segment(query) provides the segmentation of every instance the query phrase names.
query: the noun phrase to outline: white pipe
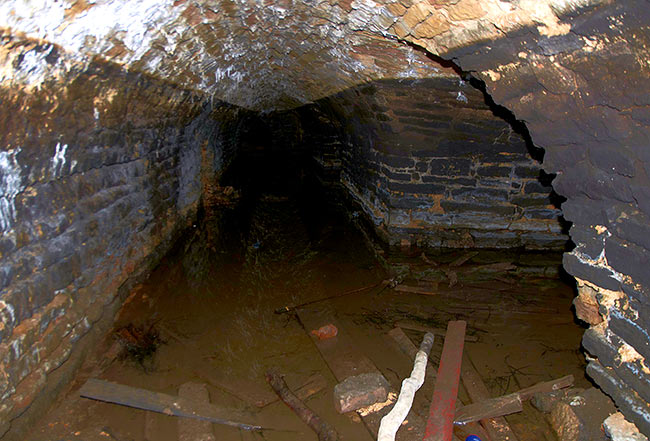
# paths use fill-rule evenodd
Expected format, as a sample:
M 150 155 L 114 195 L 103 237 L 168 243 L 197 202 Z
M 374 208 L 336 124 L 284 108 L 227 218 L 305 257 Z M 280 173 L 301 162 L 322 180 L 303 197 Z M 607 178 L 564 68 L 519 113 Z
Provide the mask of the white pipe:
M 403 380 L 401 390 L 398 398 L 392 410 L 382 418 L 378 434 L 378 441 L 394 441 L 397 431 L 407 416 L 412 406 L 416 391 L 421 387 L 424 382 L 427 363 L 429 354 L 435 337 L 430 333 L 426 333 L 421 344 L 420 348 L 415 357 L 414 366 L 410 377 Z

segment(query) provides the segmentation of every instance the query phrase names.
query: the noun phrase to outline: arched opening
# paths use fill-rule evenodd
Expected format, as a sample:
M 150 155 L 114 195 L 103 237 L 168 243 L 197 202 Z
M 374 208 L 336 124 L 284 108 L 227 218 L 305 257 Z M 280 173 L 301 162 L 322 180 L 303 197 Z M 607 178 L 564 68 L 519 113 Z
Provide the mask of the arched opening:
M 577 316 L 590 325 L 583 344 L 590 355 L 587 371 L 630 421 L 646 432 L 644 369 L 646 345 L 644 220 L 647 196 L 642 98 L 628 99 L 642 78 L 642 4 L 612 5 L 599 2 L 489 2 L 455 1 L 320 5 L 318 15 L 307 2 L 245 7 L 233 2 L 170 2 L 156 8 L 146 2 L 128 8 L 121 2 L 32 6 L 17 1 L 2 8 L 3 103 L 1 224 L 2 280 L 2 432 L 15 437 L 63 391 L 73 390 L 71 380 L 96 341 L 117 348 L 139 338 L 158 348 L 154 357 L 135 351 L 135 361 L 97 362 L 95 376 L 172 393 L 189 380 L 206 384 L 211 397 L 234 407 L 257 405 L 269 392 L 262 375 L 272 364 L 282 366 L 293 389 L 320 372 L 329 386 L 311 401 L 349 437 L 369 436 L 358 423 L 333 412 L 330 386 L 345 379 L 309 341 L 314 323 L 331 318 L 396 389 L 409 370 L 409 360 L 390 355 L 382 335 L 400 323 L 416 342 L 423 328 L 443 328 L 450 319 L 466 319 L 471 327 L 466 350 L 495 396 L 571 372 L 577 386 L 589 387 L 580 340 L 583 330 L 572 314 L 573 287 L 559 279 L 562 250 L 565 270 L 578 279 Z M 508 420 L 520 440 L 554 436 L 545 418 L 528 407 Z M 132 410 L 98 406 L 96 418 L 80 412 L 76 428 L 97 431 L 99 420 L 124 421 Z M 83 401 L 63 401 L 32 435 L 36 436 L 72 409 L 86 409 Z M 300 433 L 302 427 L 276 406 L 259 411 L 260 420 L 281 421 Z M 145 414 L 136 415 L 129 429 L 109 436 L 144 439 Z M 98 13 L 111 17 L 112 26 L 89 28 Z M 421 433 L 423 406 L 411 420 L 412 433 Z M 618 50 L 609 52 L 599 43 L 616 36 Z M 290 314 L 274 314 L 276 308 L 307 304 Z M 616 59 L 630 66 L 624 77 L 616 75 Z M 173 436 L 167 420 L 154 437 Z M 588 57 L 599 56 L 601 72 L 594 74 Z M 572 250 L 560 214 L 571 222 Z M 140 29 L 125 17 L 147 18 Z M 546 151 L 542 169 L 538 146 Z

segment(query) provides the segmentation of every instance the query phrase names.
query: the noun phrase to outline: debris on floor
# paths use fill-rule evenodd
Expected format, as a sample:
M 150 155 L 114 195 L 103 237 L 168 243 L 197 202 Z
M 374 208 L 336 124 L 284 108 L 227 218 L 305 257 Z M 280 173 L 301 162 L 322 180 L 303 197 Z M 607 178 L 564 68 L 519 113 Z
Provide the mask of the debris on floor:
M 297 309 L 312 305 L 330 300 L 337 299 L 343 297 L 349 296 L 353 294 L 358 294 L 362 292 L 367 291 L 379 286 L 386 286 L 390 284 L 390 280 L 385 280 L 358 288 L 355 288 L 341 293 L 325 297 L 307 302 L 290 306 L 286 306 L 279 308 L 274 311 L 277 314 L 282 314 L 286 313 L 293 312 Z
M 477 371 L 469 355 L 465 353 L 463 359 L 461 374 L 462 384 L 472 402 L 475 403 L 490 399 L 490 394 L 488 389 L 479 373 Z M 518 440 L 509 424 L 503 416 L 498 417 L 486 418 L 480 421 L 481 426 L 483 427 L 486 433 L 486 439 L 503 439 L 511 441 Z
M 330 303 L 318 310 L 312 309 L 303 309 L 298 312 L 298 316 L 305 329 L 312 329 L 325 322 L 334 324 L 338 330 L 337 339 L 321 340 L 312 335 L 312 340 L 335 377 L 344 386 L 339 386 L 338 400 L 335 391 L 335 406 L 340 414 L 356 409 L 374 438 L 377 436 L 381 419 L 394 400 L 385 400 L 389 387 L 381 372 L 355 341 L 349 333 L 345 331 L 334 317 L 336 316 Z M 371 387 L 359 387 L 355 377 L 373 379 L 367 382 Z M 380 392 L 383 397 L 384 403 L 378 402 Z M 369 376 L 362 376 L 362 374 L 372 374 Z M 355 389 L 360 393 L 354 394 Z
M 415 357 L 414 366 L 410 376 L 402 382 L 402 387 L 394 406 L 389 413 L 382 418 L 378 434 L 378 441 L 394 441 L 398 430 L 406 418 L 412 407 L 416 392 L 421 388 L 425 380 L 429 354 L 434 341 L 434 335 L 430 333 L 426 333 Z
M 316 336 L 320 340 L 324 340 L 332 338 L 337 336 L 338 332 L 337 327 L 330 323 L 319 328 L 311 331 L 311 334 Z
M 584 392 L 584 389 L 580 388 L 569 388 L 547 392 L 541 392 L 535 393 L 531 399 L 531 403 L 538 411 L 545 413 L 550 413 L 552 410 L 555 404 L 561 400 L 574 398 Z
M 388 393 L 386 400 L 381 402 L 377 402 L 368 406 L 360 408 L 355 412 L 361 417 L 363 417 L 383 411 L 391 406 L 396 402 L 397 398 L 397 394 L 392 391 Z M 387 412 L 385 412 L 381 415 L 383 415 Z
M 165 415 L 199 419 L 229 426 L 237 427 L 246 430 L 263 430 L 263 427 L 253 423 L 244 423 L 237 420 L 251 418 L 250 414 L 239 411 L 216 406 L 205 402 L 178 396 L 174 396 L 96 379 L 89 379 L 80 390 L 78 394 L 82 397 L 165 414 Z
M 639 432 L 638 428 L 632 423 L 626 420 L 622 413 L 616 412 L 605 419 L 603 426 L 605 433 L 612 441 L 648 441 L 647 437 Z
M 396 327 L 387 333 L 387 336 L 390 337 L 389 342 L 394 342 L 400 352 L 407 356 L 410 360 L 414 360 L 417 355 L 418 349 L 400 327 Z M 470 423 L 460 426 L 454 426 L 454 434 L 464 437 L 473 433 L 482 435 L 484 439 L 490 439 L 482 428 L 475 423 Z M 427 369 L 425 373 L 425 387 L 428 383 L 429 386 L 435 385 L 437 380 L 436 367 L 430 360 L 427 364 Z M 423 398 L 422 393 L 416 395 L 416 399 L 425 400 L 425 411 L 428 411 L 430 402 L 429 397 Z M 465 404 L 459 398 L 456 406 L 457 408 Z M 429 354 L 429 360 L 433 359 L 432 354 Z M 514 437 L 508 439 L 515 441 Z M 462 366 L 465 366 L 465 361 Z M 493 439 L 499 439 L 495 437 Z
M 609 397 L 596 388 L 590 388 L 572 397 L 568 397 L 560 400 L 553 405 L 550 416 L 551 424 L 561 441 L 598 441 L 607 439 L 602 429 L 605 419 L 616 412 L 616 407 Z
M 376 441 L 381 419 L 392 410 L 402 381 L 412 373 L 417 346 L 427 331 L 436 336 L 428 358 L 425 380 L 395 438 L 399 441 L 422 441 L 445 339 L 450 339 L 446 327 L 450 321 L 466 321 L 460 383 L 456 400 L 458 409 L 517 393 L 566 374 L 574 374 L 576 387 L 590 387 L 584 375 L 585 360 L 579 349 L 583 330 L 575 322 L 571 312 L 572 290 L 553 273 L 562 256 L 525 251 L 459 250 L 421 250 L 410 257 L 385 251 L 382 258 L 394 272 L 378 264 L 361 237 L 336 215 L 325 220 L 320 200 L 311 200 L 319 209 L 307 214 L 289 197 L 263 195 L 249 203 L 253 212 L 245 222 L 236 217 L 232 222 L 242 228 L 229 236 L 232 248 L 212 247 L 217 241 L 205 240 L 204 225 L 197 224 L 194 242 L 166 258 L 123 307 L 115 326 L 121 333 L 106 337 L 107 347 L 125 347 L 139 341 L 158 342 L 141 370 L 139 363 L 122 363 L 111 359 L 85 367 L 49 415 L 36 425 L 28 441 L 64 439 L 143 441 L 178 441 L 179 411 L 251 426 L 281 429 L 255 432 L 224 424 L 212 424 L 213 436 L 221 441 L 314 441 L 319 437 L 283 403 L 264 378 L 267 371 L 276 365 L 289 391 L 342 438 L 357 441 Z M 477 435 L 482 441 L 558 441 L 547 419 L 521 396 L 523 411 L 451 427 L 456 441 Z M 336 384 L 363 374 L 381 375 L 388 398 L 353 412 L 338 414 L 332 398 Z M 90 377 L 102 380 L 123 393 L 120 397 L 103 396 L 106 402 L 79 398 L 78 389 Z M 200 400 L 181 397 L 182 385 L 189 382 L 203 384 L 208 393 Z M 337 336 L 323 340 L 311 332 L 331 323 Z M 136 407 L 155 407 L 156 413 L 107 403 L 114 402 L 134 406 L 133 397 L 139 397 Z M 465 366 L 471 366 L 478 380 L 468 380 Z
M 296 388 L 293 392 L 299 400 L 304 401 L 308 399 L 314 395 L 320 392 L 328 386 L 327 380 L 320 373 L 316 373 L 309 377 L 303 384 Z M 263 403 L 263 405 L 258 407 L 264 407 L 278 400 L 273 401 L 268 403 Z
M 306 424 L 318 435 L 319 441 L 336 441 L 340 439 L 339 435 L 333 427 L 317 415 L 310 409 L 289 389 L 282 376 L 274 370 L 270 370 L 266 374 L 267 381 L 282 401 Z
M 137 326 L 132 323 L 118 329 L 113 333 L 116 339 L 122 348 L 120 358 L 134 361 L 144 369 L 149 369 L 147 364 L 152 358 L 162 341 L 160 337 L 159 333 L 153 324 L 149 325 Z
M 503 416 L 523 411 L 521 398 L 518 394 L 510 394 L 503 396 L 489 399 L 464 406 L 457 410 L 454 417 L 454 424 L 464 424 L 471 422 Z
M 545 401 L 561 395 L 560 389 L 570 387 L 574 381 L 573 375 L 569 375 L 556 380 L 546 382 L 542 382 L 510 394 L 495 398 L 485 399 L 466 406 L 457 411 L 455 419 L 455 423 L 459 424 L 502 416 L 523 411 L 522 402 L 526 401 L 536 396 L 541 406 L 549 406 Z M 560 401 L 558 397 L 555 402 Z
M 390 388 L 388 383 L 381 373 L 377 372 L 372 372 L 349 377 L 337 384 L 334 388 L 334 404 L 337 412 L 341 413 L 345 413 L 357 410 L 378 403 L 386 401 Z

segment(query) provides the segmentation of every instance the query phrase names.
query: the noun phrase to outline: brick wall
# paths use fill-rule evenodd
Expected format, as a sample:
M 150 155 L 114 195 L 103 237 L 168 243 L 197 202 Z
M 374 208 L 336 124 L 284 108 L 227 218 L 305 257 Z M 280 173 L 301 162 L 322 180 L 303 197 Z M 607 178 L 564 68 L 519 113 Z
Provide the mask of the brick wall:
M 210 174 L 210 164 L 220 164 L 221 153 L 207 149 L 186 157 L 172 150 L 182 131 L 201 113 L 187 93 L 167 85 L 184 85 L 228 101 L 266 111 L 297 106 L 314 100 L 339 131 L 339 141 L 318 142 L 319 156 L 340 157 L 345 184 L 386 239 L 463 244 L 496 238 L 503 244 L 511 240 L 494 227 L 481 237 L 472 225 L 450 225 L 450 237 L 443 237 L 436 223 L 481 217 L 482 200 L 470 200 L 471 210 L 450 218 L 449 204 L 467 204 L 466 194 L 480 199 L 480 191 L 496 188 L 496 206 L 513 206 L 516 214 L 501 213 L 491 218 L 521 222 L 529 229 L 511 233 L 519 240 L 545 222 L 547 206 L 527 206 L 514 196 L 545 202 L 545 191 L 536 191 L 535 171 L 524 177 L 525 164 L 516 161 L 472 162 L 463 182 L 446 183 L 452 174 L 434 174 L 437 165 L 458 162 L 467 171 L 466 154 L 442 156 L 443 145 L 430 143 L 443 128 L 418 116 L 433 110 L 415 107 L 426 95 L 409 98 L 407 107 L 388 105 L 405 97 L 359 86 L 379 79 L 436 78 L 437 69 L 425 55 L 402 43 L 407 42 L 460 65 L 486 82 L 489 93 L 528 125 L 535 143 L 545 149 L 544 170 L 559 175 L 552 185 L 568 200 L 561 206 L 565 217 L 573 223 L 570 234 L 577 247 L 565 256 L 565 268 L 578 279 L 581 309 L 595 306 L 584 344 L 595 358 L 588 370 L 632 420 L 650 436 L 646 356 L 647 345 L 650 247 L 645 238 L 650 197 L 647 58 L 649 10 L 646 1 L 607 2 L 600 0 L 515 2 L 487 0 L 380 2 L 370 9 L 364 2 L 324 2 L 316 8 L 307 2 L 283 2 L 281 6 L 226 2 L 227 15 L 217 13 L 209 2 L 147 1 L 129 9 L 125 0 L 102 2 L 33 2 L 14 0 L 0 4 L 3 122 L 1 166 L 0 227 L 10 239 L 0 244 L 3 262 L 19 251 L 61 235 L 71 226 L 82 228 L 78 237 L 100 238 L 102 222 L 83 223 L 89 216 L 121 200 L 117 214 L 125 214 L 137 196 L 119 195 L 120 183 L 141 175 L 143 199 L 152 202 L 146 227 L 153 237 L 174 225 L 200 186 L 191 179 L 169 180 L 179 169 L 186 178 L 197 170 L 194 158 L 201 156 L 200 170 Z M 124 177 L 106 172 L 105 187 L 77 185 L 70 155 L 95 145 L 133 145 L 126 155 L 97 150 L 106 163 L 87 170 L 88 175 L 123 168 Z M 166 79 L 166 84 L 133 74 L 126 88 L 112 88 L 110 82 L 123 74 L 98 75 L 87 88 L 62 89 L 98 55 L 111 59 L 133 72 L 144 71 Z M 67 271 L 29 273 L 29 267 L 44 268 L 40 254 L 24 254 L 3 271 L 2 280 L 16 276 L 54 279 Z M 477 100 L 452 83 L 440 85 L 440 103 L 454 103 L 478 115 Z M 3 344 L 21 323 L 16 312 L 31 309 L 3 302 L 0 306 Z M 101 194 L 90 206 L 69 216 L 70 190 Z M 38 229 L 16 229 L 16 216 L 25 201 L 35 208 Z M 19 299 L 27 305 L 53 303 L 56 296 L 27 291 Z M 116 128 L 97 143 L 87 132 L 95 125 L 95 107 L 102 127 Z M 486 152 L 478 142 L 445 138 L 457 148 L 472 146 L 474 152 Z M 36 39 L 23 48 L 6 30 L 21 31 Z M 86 95 L 117 109 L 112 115 L 88 99 L 83 105 L 71 105 Z M 447 114 L 448 131 L 461 127 L 462 115 Z M 393 207 L 396 199 L 432 205 L 421 211 L 418 206 Z M 161 148 L 144 148 L 142 164 L 135 156 L 136 146 L 153 142 Z M 485 130 L 484 117 L 469 117 L 463 123 Z M 422 148 L 405 148 L 395 140 L 397 132 Z M 96 29 L 96 16 L 110 17 L 113 25 Z M 401 183 L 422 185 L 417 193 L 397 189 Z M 510 134 L 503 154 L 519 143 Z M 417 112 L 415 116 L 390 113 L 391 108 Z M 508 200 L 504 199 L 506 176 L 510 169 Z M 152 165 L 158 160 L 167 161 L 168 169 Z M 421 160 L 416 151 L 435 152 Z M 544 243 L 556 232 L 546 229 Z M 124 239 L 130 234 L 119 219 Z M 184 196 L 174 199 L 179 184 Z M 131 261 L 118 252 L 120 262 Z M 481 176 L 490 170 L 499 176 Z
M 201 96 L 138 73 L 128 73 L 113 64 L 94 62 L 62 79 L 45 82 L 39 89 L 28 91 L 14 85 L 0 87 L 0 119 L 3 123 L 0 157 L 0 287 L 0 435 L 9 429 L 12 420 L 29 408 L 37 395 L 51 387 L 47 378 L 67 361 L 80 339 L 92 329 L 94 324 L 120 304 L 119 289 L 149 270 L 168 249 L 179 232 L 194 221 L 204 185 L 212 185 L 236 147 L 240 111 L 222 103 L 205 104 Z M 13 38 L 3 41 L 13 52 L 17 61 L 49 48 Z M 11 64 L 19 72 L 20 61 Z
M 482 93 L 451 72 L 439 79 L 382 81 L 352 89 L 321 101 L 311 108 L 331 128 L 338 130 L 339 142 L 326 139 L 314 143 L 319 158 L 338 156 L 342 169 L 342 180 L 347 189 L 361 205 L 385 241 L 392 245 L 411 243 L 424 246 L 505 248 L 522 246 L 532 248 L 563 248 L 567 238 L 558 219 L 560 212 L 551 199 L 551 177 L 543 173 L 539 163 L 531 157 L 532 147 L 502 119 L 494 115 L 484 100 Z
M 568 198 L 561 206 L 564 217 L 571 222 L 570 235 L 576 247 L 564 256 L 564 268 L 577 279 L 579 295 L 575 301 L 578 317 L 591 325 L 583 340 L 583 346 L 590 355 L 587 373 L 611 396 L 627 418 L 635 423 L 645 435 L 650 435 L 650 371 L 647 360 L 650 355 L 650 271 L 650 157 L 649 153 L 650 123 L 648 119 L 650 100 L 646 60 L 650 14 L 645 1 L 616 2 L 581 13 L 568 13 L 560 23 L 572 31 L 558 35 L 544 35 L 533 29 L 514 33 L 487 46 L 473 45 L 444 55 L 457 59 L 462 68 L 479 71 L 495 101 L 513 110 L 519 118 L 525 119 L 535 142 L 545 149 L 544 169 L 558 175 L 552 184 L 558 193 Z

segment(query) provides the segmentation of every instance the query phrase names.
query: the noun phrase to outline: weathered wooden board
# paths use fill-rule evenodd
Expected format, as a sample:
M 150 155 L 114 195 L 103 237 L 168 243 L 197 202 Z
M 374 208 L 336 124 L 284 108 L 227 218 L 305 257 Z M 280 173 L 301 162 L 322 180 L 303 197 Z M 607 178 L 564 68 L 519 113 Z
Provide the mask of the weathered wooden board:
M 466 325 L 466 321 L 450 321 L 448 325 L 435 387 L 425 434 L 424 441 L 451 441 L 453 434 L 453 423 L 460 378 Z
M 366 373 L 374 373 L 378 371 L 373 362 L 360 351 L 336 319 L 333 312 L 329 308 L 326 310 L 304 309 L 298 312 L 300 320 L 329 367 L 338 381 L 342 381 L 348 377 Z M 333 324 L 338 328 L 338 336 L 329 339 L 321 340 L 309 332 L 330 323 Z
M 539 383 L 514 393 L 498 397 L 485 399 L 472 403 L 457 410 L 455 418 L 455 423 L 460 424 L 465 424 L 470 422 L 503 416 L 523 411 L 522 402 L 531 398 L 535 393 L 542 392 L 549 392 L 563 388 L 572 385 L 574 380 L 572 375 L 568 375 L 557 380 Z
M 520 390 L 514 393 L 519 395 L 522 401 L 530 400 L 535 393 L 551 392 L 572 386 L 574 383 L 574 375 L 569 375 L 564 377 L 557 379 L 545 382 L 538 383 L 534 385 Z
M 517 393 L 504 396 L 484 400 L 461 407 L 457 410 L 454 419 L 455 424 L 465 424 L 471 422 L 482 420 L 490 418 L 499 417 L 522 411 L 523 409 L 521 399 Z
M 79 392 L 80 396 L 101 401 L 142 409 L 174 416 L 200 419 L 215 423 L 237 427 L 247 430 L 258 430 L 267 429 L 253 423 L 241 422 L 251 418 L 250 414 L 245 413 L 230 409 L 222 408 L 209 403 L 192 401 L 184 398 L 96 379 L 89 379 L 82 387 Z
M 351 376 L 355 376 L 365 373 L 379 373 L 378 369 L 370 359 L 358 349 L 351 338 L 335 317 L 334 311 L 325 304 L 318 308 L 305 308 L 297 311 L 298 317 L 335 377 L 340 382 Z M 376 439 L 382 414 L 377 413 L 372 413 L 362 416 L 364 424 Z M 331 323 L 339 329 L 336 337 L 320 340 L 309 332 Z
M 434 296 L 439 294 L 433 290 L 438 287 L 427 286 L 429 287 L 416 286 L 406 285 L 401 284 L 394 287 L 394 291 L 401 292 L 417 294 L 426 295 L 430 295 Z
M 476 370 L 468 355 L 465 353 L 461 373 L 463 384 L 473 402 L 479 402 L 490 398 L 489 392 L 482 379 Z M 481 423 L 488 434 L 489 438 L 493 441 L 516 441 L 518 439 L 503 416 L 498 418 L 486 419 L 482 420 Z
M 178 430 L 178 441 L 216 441 L 212 428 L 212 423 L 209 421 L 190 418 L 179 418 L 177 422 Z M 184 398 L 199 403 L 210 403 L 209 394 L 205 384 L 188 382 L 183 384 L 179 387 L 179 397 Z

